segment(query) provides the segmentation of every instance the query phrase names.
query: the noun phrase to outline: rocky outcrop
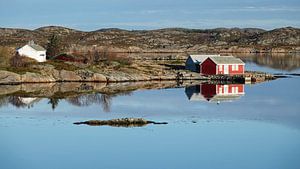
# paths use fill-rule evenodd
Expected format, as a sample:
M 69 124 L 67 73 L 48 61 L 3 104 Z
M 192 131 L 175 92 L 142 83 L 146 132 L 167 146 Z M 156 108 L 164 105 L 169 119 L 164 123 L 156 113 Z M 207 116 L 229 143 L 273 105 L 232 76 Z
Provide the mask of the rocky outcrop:
M 0 84 L 15 84 L 21 82 L 21 76 L 18 74 L 11 72 L 2 70 L 1 72 L 0 70 Z
M 81 78 L 76 72 L 64 70 L 61 70 L 60 73 L 60 79 L 59 77 L 58 81 L 66 82 L 71 81 L 80 81 L 81 79 Z
M 86 70 L 68 71 L 70 70 L 57 70 L 53 68 L 49 69 L 47 69 L 51 66 L 42 66 L 44 67 L 40 67 L 39 72 L 26 72 L 23 74 L 18 74 L 13 72 L 2 70 L 0 70 L 0 84 L 8 84 L 29 83 L 42 83 L 61 82 L 106 82 L 108 78 L 104 75 L 100 73 L 96 73 Z M 121 80 L 123 79 L 119 79 L 117 80 Z
M 54 70 L 52 71 L 58 74 L 56 75 L 51 74 L 53 73 L 41 71 L 41 73 L 27 72 L 23 74 L 19 74 L 7 71 L 0 70 L 0 85 L 9 84 L 32 83 L 42 83 L 65 82 L 126 82 L 149 81 L 162 81 L 171 80 L 175 81 L 192 80 L 208 80 L 223 81 L 242 82 L 245 76 L 253 77 L 258 74 L 255 72 L 249 72 L 244 75 L 230 76 L 222 75 L 208 76 L 204 76 L 197 73 L 186 71 L 184 70 L 175 72 L 171 72 L 159 75 L 147 75 L 142 73 L 140 74 L 133 73 L 133 74 L 117 71 L 113 72 L 99 73 L 95 73 L 88 70 L 78 70 L 74 71 L 64 70 Z M 259 73 L 260 78 L 263 76 L 268 78 L 266 79 L 271 79 L 272 75 L 268 74 L 264 74 Z
M 50 76 L 46 76 L 38 73 L 28 72 L 24 73 L 26 74 L 21 75 L 21 77 L 20 82 L 25 83 L 45 83 L 56 82 L 56 79 Z
M 92 126 L 104 126 L 121 127 L 142 127 L 147 125 L 148 124 L 169 124 L 166 122 L 156 122 L 147 120 L 140 118 L 123 118 L 121 119 L 103 120 L 93 120 L 81 122 L 76 122 L 73 124 L 79 125 L 84 124 Z

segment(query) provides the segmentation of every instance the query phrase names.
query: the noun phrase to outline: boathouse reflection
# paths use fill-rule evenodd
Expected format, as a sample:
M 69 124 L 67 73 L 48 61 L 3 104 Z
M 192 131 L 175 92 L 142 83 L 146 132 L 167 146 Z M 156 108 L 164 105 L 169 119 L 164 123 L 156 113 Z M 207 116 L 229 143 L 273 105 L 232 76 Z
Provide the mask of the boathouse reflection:
M 185 92 L 187 96 L 190 101 L 204 101 L 220 103 L 221 102 L 228 102 L 232 101 L 237 100 L 242 96 L 245 95 L 244 86 L 244 84 L 208 84 L 204 83 L 204 84 L 195 85 L 193 86 L 189 86 L 185 88 Z

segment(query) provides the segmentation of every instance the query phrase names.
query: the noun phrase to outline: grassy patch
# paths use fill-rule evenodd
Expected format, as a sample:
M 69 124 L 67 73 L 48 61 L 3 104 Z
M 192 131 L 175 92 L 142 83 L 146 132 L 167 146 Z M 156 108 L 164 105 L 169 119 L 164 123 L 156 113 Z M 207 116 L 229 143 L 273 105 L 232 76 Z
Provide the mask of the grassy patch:
M 50 64 L 54 66 L 55 68 L 55 69 L 59 70 L 63 70 L 74 71 L 79 69 L 79 68 L 71 64 L 67 63 L 65 63 L 62 61 L 60 61 L 50 60 L 45 63 Z
M 31 67 L 32 66 L 29 66 L 25 67 L 4 67 L 0 68 L 2 70 L 4 70 L 12 72 L 19 74 L 25 74 L 26 72 L 39 73 L 40 73 L 39 69 Z
M 10 61 L 10 60 L 13 56 L 13 51 L 12 49 L 8 47 L 4 47 L 0 46 L 0 65 L 1 67 L 5 67 L 9 65 Z

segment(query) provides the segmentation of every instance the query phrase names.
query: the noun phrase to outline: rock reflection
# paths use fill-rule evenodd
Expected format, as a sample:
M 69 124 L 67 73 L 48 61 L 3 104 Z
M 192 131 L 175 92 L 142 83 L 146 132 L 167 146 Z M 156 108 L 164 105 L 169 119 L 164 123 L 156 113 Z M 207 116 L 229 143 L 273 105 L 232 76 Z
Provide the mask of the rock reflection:
M 5 85 L 1 86 L 0 91 L 0 107 L 5 106 L 12 105 L 18 108 L 31 108 L 37 103 L 46 98 L 48 104 L 52 106 L 50 107 L 54 110 L 58 107 L 61 101 L 65 101 L 72 105 L 81 107 L 95 105 L 100 105 L 104 112 L 110 112 L 111 107 L 112 103 L 114 97 L 125 95 L 131 95 L 132 91 L 140 89 L 152 89 L 163 88 L 176 87 L 178 83 L 174 82 L 168 82 L 164 83 L 158 82 L 140 82 L 136 83 L 114 83 L 110 84 L 100 83 L 62 83 L 36 84 L 35 83 L 33 87 L 32 84 L 10 85 Z
M 212 84 L 205 83 L 197 85 L 191 86 L 186 87 L 185 90 L 186 95 L 190 101 L 206 101 L 216 103 L 218 104 L 222 102 L 230 102 L 235 100 L 240 99 L 240 97 L 245 95 L 244 88 L 244 84 Z

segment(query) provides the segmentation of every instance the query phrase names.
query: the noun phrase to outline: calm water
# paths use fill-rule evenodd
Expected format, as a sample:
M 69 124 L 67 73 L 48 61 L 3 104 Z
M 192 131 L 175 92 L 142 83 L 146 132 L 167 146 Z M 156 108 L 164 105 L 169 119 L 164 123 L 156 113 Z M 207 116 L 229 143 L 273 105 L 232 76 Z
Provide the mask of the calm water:
M 300 165 L 300 89 L 300 77 L 290 76 L 292 77 L 254 85 L 241 85 L 237 86 L 197 84 L 184 88 L 137 90 L 120 94 L 110 95 L 98 93 L 79 94 L 65 98 L 51 100 L 46 97 L 33 97 L 11 94 L 1 95 L 0 106 L 0 169 L 31 169 L 102 168 L 110 169 L 127 168 L 145 168 L 180 169 L 184 168 L 193 169 L 203 168 L 226 169 L 240 168 L 247 169 L 298 169 Z M 73 125 L 73 122 L 94 119 L 109 119 L 123 117 L 141 117 L 150 120 L 170 122 L 168 125 L 150 125 L 138 128 L 128 128 L 80 126 Z M 263 65 L 251 60 L 247 62 L 247 70 L 258 70 L 276 73 L 283 73 L 300 72 L 299 67 L 280 68 L 267 64 Z M 219 94 L 223 91 L 234 91 L 234 94 Z

